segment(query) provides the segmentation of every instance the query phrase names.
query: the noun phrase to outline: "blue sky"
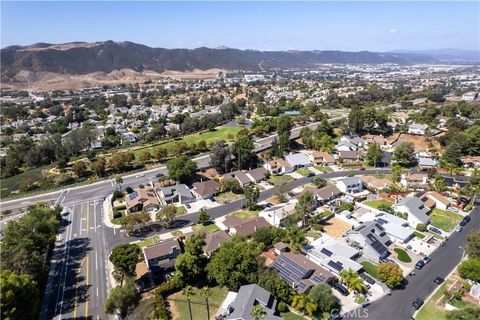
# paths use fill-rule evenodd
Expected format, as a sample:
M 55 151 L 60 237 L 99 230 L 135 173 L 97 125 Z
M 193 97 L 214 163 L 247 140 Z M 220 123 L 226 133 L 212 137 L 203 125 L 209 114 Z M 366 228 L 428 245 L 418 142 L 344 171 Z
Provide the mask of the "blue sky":
M 448 48 L 480 50 L 480 2 L 414 2 L 410 1 L 394 2 L 256 2 L 132 2 L 124 1 L 96 2 L 75 2 L 71 1 L 57 2 L 8 2 L 1 0 L 1 47 L 16 44 L 25 45 L 39 42 L 58 43 L 76 41 L 131 41 L 154 47 L 179 48 L 211 47 L 224 46 L 243 49 L 276 50 L 294 49 L 298 50 L 327 49 L 384 51 L 402 49 L 418 50 Z

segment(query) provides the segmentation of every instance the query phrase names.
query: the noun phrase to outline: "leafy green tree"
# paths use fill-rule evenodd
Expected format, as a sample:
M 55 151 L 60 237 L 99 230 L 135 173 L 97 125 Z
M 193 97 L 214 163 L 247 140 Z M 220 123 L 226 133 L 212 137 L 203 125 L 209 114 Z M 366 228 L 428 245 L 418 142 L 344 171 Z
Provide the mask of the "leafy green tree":
M 102 177 L 105 175 L 105 171 L 106 163 L 104 159 L 103 158 L 99 158 L 94 162 L 93 162 L 91 166 L 92 170 L 97 177 Z
M 383 156 L 383 152 L 381 149 L 379 144 L 375 143 L 372 143 L 368 148 L 366 155 L 366 161 L 369 166 L 374 166 L 382 160 Z
M 331 288 L 326 284 L 319 284 L 311 288 L 307 296 L 317 307 L 315 311 L 318 313 L 329 312 L 336 305 L 336 301 Z
M 350 111 L 348 118 L 348 125 L 349 129 L 352 134 L 359 134 L 363 132 L 364 128 L 364 115 L 362 109 L 359 107 L 353 107 Z
M 277 132 L 279 140 L 280 148 L 281 152 L 286 151 L 290 149 L 290 132 L 293 126 L 290 116 L 283 115 L 278 118 L 277 123 Z
M 77 161 L 73 164 L 72 169 L 73 173 L 74 172 L 76 176 L 80 178 L 84 176 L 85 176 L 86 172 L 87 172 L 87 168 L 86 164 L 82 161 Z
M 460 146 L 457 142 L 453 142 L 448 145 L 443 154 L 440 160 L 441 163 L 444 168 L 449 166 L 450 165 L 457 167 L 461 165 L 461 151 Z
M 19 275 L 8 270 L 3 270 L 0 276 L 0 310 L 1 318 L 7 320 L 26 320 L 38 318 L 38 311 L 40 303 L 40 292 L 37 283 L 30 275 L 24 274 Z
M 185 241 L 184 252 L 177 257 L 175 264 L 175 275 L 180 281 L 189 283 L 197 279 L 199 276 L 203 274 L 206 264 L 207 260 L 205 254 L 204 256 L 203 247 L 205 244 L 205 233 L 198 233 L 193 235 Z
M 385 263 L 381 263 L 377 265 L 377 271 L 379 276 L 379 280 L 383 281 L 389 288 L 392 288 L 397 286 L 401 284 L 403 280 L 403 275 L 402 271 L 399 266 L 395 263 L 391 262 L 387 262 Z
M 199 219 L 199 223 L 203 225 L 205 225 L 210 222 L 210 216 L 206 210 L 202 208 L 200 211 Z
M 166 158 L 168 156 L 168 152 L 167 149 L 163 148 L 159 148 L 155 150 L 155 158 L 159 161 Z
M 295 215 L 301 217 L 302 222 L 302 226 L 305 228 L 309 226 L 310 220 L 313 213 L 315 209 L 315 204 L 314 197 L 312 192 L 307 191 L 300 196 L 294 210 L 295 210 Z
M 254 305 L 250 313 L 252 317 L 256 320 L 258 320 L 262 319 L 266 316 L 266 312 L 264 308 L 261 305 L 257 304 L 255 305 Z
M 115 269 L 113 273 L 120 282 L 120 286 L 123 282 L 124 277 L 133 277 L 136 275 L 135 271 L 136 265 L 138 261 L 140 252 L 140 248 L 135 244 L 123 244 L 119 245 L 113 249 L 109 259 L 112 263 Z
M 257 206 L 257 202 L 260 195 L 259 189 L 255 186 L 249 186 L 244 189 L 244 194 L 247 201 L 246 203 L 246 207 L 250 210 L 254 210 Z
M 105 313 L 110 314 L 114 314 L 119 312 L 123 318 L 135 308 L 139 301 L 139 296 L 133 280 L 131 278 L 127 278 L 123 286 L 118 286 L 112 289 L 109 294 L 104 306 Z
M 140 156 L 139 160 L 141 163 L 145 163 L 149 161 L 152 157 L 151 153 L 147 151 L 144 151 Z
M 469 279 L 476 282 L 480 281 L 480 259 L 471 258 L 466 260 L 465 260 L 459 265 L 458 270 L 460 276 L 465 279 Z
M 259 252 L 252 243 L 247 242 L 243 237 L 233 237 L 230 241 L 222 243 L 219 248 L 212 257 L 206 268 L 209 280 L 214 280 L 220 285 L 226 286 L 232 290 L 237 290 L 240 286 L 255 280 L 258 269 L 262 264 L 261 260 L 258 257 Z
M 179 182 L 184 183 L 189 183 L 192 181 L 195 174 L 197 170 L 197 165 L 195 162 L 185 155 L 181 155 L 168 161 L 167 164 L 168 173 L 171 178 Z
M 313 180 L 313 184 L 319 188 L 325 187 L 327 184 L 327 180 L 321 177 L 316 176 Z
M 237 160 L 237 165 L 238 169 L 247 169 L 252 167 L 256 167 L 257 161 L 258 163 L 258 158 L 254 151 L 254 142 L 248 134 L 239 134 L 236 141 L 234 142 L 232 150 L 234 155 Z
M 476 259 L 480 259 L 480 230 L 478 229 L 472 229 L 474 230 L 470 231 L 467 237 L 467 243 L 465 248 L 466 252 L 470 258 Z
M 163 221 L 167 226 L 171 224 L 173 221 L 177 213 L 177 209 L 176 206 L 172 205 L 167 205 L 156 213 L 156 219 L 159 220 Z
M 289 246 L 292 252 L 296 252 L 300 251 L 300 249 L 306 242 L 305 233 L 301 230 L 295 225 L 292 225 L 287 228 L 285 239 Z
M 210 165 L 214 168 L 221 173 L 227 172 L 230 168 L 231 156 L 230 151 L 228 145 L 221 141 L 217 141 L 211 149 L 210 160 Z
M 415 157 L 414 148 L 413 144 L 411 143 L 404 142 L 395 148 L 393 156 L 393 160 L 397 162 L 397 164 L 401 166 L 402 167 L 412 167 L 416 165 L 417 161 Z
M 468 153 L 471 155 L 480 155 L 480 125 L 473 125 L 465 131 L 467 139 L 468 145 Z
M 474 306 L 468 306 L 458 310 L 448 311 L 446 314 L 445 319 L 448 320 L 476 320 L 480 319 L 480 307 Z

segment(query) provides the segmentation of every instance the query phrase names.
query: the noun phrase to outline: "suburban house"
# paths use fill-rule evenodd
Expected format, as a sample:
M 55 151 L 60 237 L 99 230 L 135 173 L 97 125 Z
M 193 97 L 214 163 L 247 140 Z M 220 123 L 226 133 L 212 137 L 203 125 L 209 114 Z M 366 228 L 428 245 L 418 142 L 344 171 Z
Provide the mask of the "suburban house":
M 249 171 L 246 173 L 250 180 L 255 183 L 258 183 L 264 180 L 265 180 L 266 177 L 268 173 L 267 169 L 263 167 L 259 167 Z
M 450 206 L 450 201 L 446 197 L 439 193 L 435 191 L 430 191 L 425 193 L 426 196 L 435 202 L 435 207 L 442 210 L 447 210 Z
M 354 247 L 361 248 L 364 256 L 369 258 L 376 262 L 389 255 L 388 247 L 392 242 L 385 231 L 385 230 L 380 224 L 375 221 L 365 222 L 346 232 L 347 241 Z
M 461 158 L 461 160 L 464 165 L 464 166 L 471 167 L 479 167 L 480 165 L 480 156 L 465 156 Z
M 173 269 L 175 264 L 176 257 L 181 254 L 181 247 L 178 239 L 174 238 L 169 238 L 158 243 L 147 247 L 143 249 L 144 259 L 146 263 L 149 270 L 151 271 L 152 275 L 157 275 L 163 272 Z
M 278 316 L 275 316 L 277 301 L 271 293 L 256 284 L 252 284 L 241 286 L 233 301 L 230 305 L 229 312 L 225 319 L 238 320 L 256 320 L 250 313 L 255 305 L 260 305 L 265 312 L 265 316 L 261 318 L 264 320 L 281 320 L 282 318 Z
M 426 124 L 421 124 L 413 123 L 409 126 L 408 131 L 409 134 L 420 135 L 424 135 L 426 130 L 430 127 Z
M 336 183 L 336 187 L 342 192 L 347 193 L 357 193 L 362 191 L 363 189 L 363 184 L 360 178 L 356 177 L 349 177 L 337 181 Z
M 301 293 L 307 292 L 312 286 L 323 283 L 330 283 L 336 278 L 331 272 L 317 264 L 307 259 L 304 255 L 290 252 L 286 252 L 279 255 L 270 266 L 270 267 L 278 272 L 279 277 L 286 282 L 296 290 Z
M 364 147 L 365 145 L 365 141 L 361 138 L 358 136 L 346 136 L 342 137 L 337 145 L 337 150 L 342 151 L 354 150 L 358 150 Z
M 229 241 L 231 237 L 229 236 L 227 232 L 226 232 L 222 230 L 214 233 L 207 233 L 205 239 L 205 245 L 203 246 L 203 250 L 206 256 L 209 257 L 219 248 L 222 243 Z
M 408 221 L 397 216 L 385 212 L 381 212 L 375 215 L 374 221 L 375 221 L 382 226 L 387 234 L 393 242 L 404 243 L 408 242 L 414 235 L 413 231 L 408 225 Z
M 299 168 L 308 167 L 312 165 L 310 161 L 308 156 L 303 153 L 293 153 L 285 156 L 285 160 L 291 167 L 295 169 Z
M 437 161 L 429 157 L 417 157 L 418 166 L 423 169 L 433 168 L 437 166 Z
M 418 224 L 428 224 L 429 220 L 427 214 L 430 210 L 420 199 L 414 196 L 410 196 L 402 199 L 397 202 L 394 206 L 395 211 L 404 212 L 402 213 L 407 213 L 408 216 L 407 221 L 411 227 L 416 228 Z
M 264 218 L 271 225 L 276 227 L 280 227 L 284 226 L 284 222 L 289 216 L 293 214 L 295 207 L 297 203 L 297 200 L 291 200 L 289 202 L 273 206 L 265 209 L 260 212 L 259 216 Z
M 345 151 L 342 150 L 338 151 L 338 157 L 342 159 L 347 162 L 350 162 L 359 161 L 363 159 L 363 155 L 362 152 L 358 151 L 351 151 L 349 150 Z
M 239 183 L 242 188 L 246 187 L 252 184 L 252 180 L 249 178 L 247 174 L 242 171 L 238 170 L 236 171 L 230 172 L 223 175 L 223 178 L 227 180 L 236 179 Z
M 126 207 L 129 212 L 138 212 L 143 210 L 146 211 L 150 211 L 159 209 L 159 201 L 153 189 L 137 188 L 134 192 L 126 195 L 125 200 Z
M 265 169 L 266 169 L 273 175 L 275 175 L 289 173 L 293 172 L 293 168 L 289 163 L 282 159 L 275 159 L 269 161 L 264 164 Z
M 401 179 L 400 183 L 405 187 L 414 188 L 420 188 L 424 189 L 424 188 L 428 187 L 428 174 L 424 173 L 408 173 L 407 175 L 403 174 L 401 175 Z
M 313 165 L 333 165 L 336 163 L 334 158 L 333 157 L 333 156 L 326 152 L 316 151 L 312 151 L 307 153 L 306 153 L 310 161 Z
M 192 191 L 195 196 L 199 198 L 206 199 L 210 199 L 214 197 L 219 191 L 220 187 L 219 183 L 213 180 L 206 180 L 208 181 L 198 182 L 194 183 Z
M 343 151 L 353 151 L 357 150 L 357 146 L 347 141 L 339 141 L 335 148 L 338 152 Z
M 246 221 L 242 219 L 237 217 L 232 217 L 235 219 L 226 219 L 223 224 L 228 227 L 229 234 L 232 236 L 236 234 L 248 237 L 259 229 L 264 228 L 269 228 L 272 226 L 262 217 L 254 217 L 247 220 Z
M 297 196 L 297 198 L 301 196 L 302 194 L 306 192 L 310 192 L 314 194 L 315 204 L 317 207 L 326 203 L 340 196 L 343 193 L 334 185 L 329 185 L 321 188 L 309 187 L 310 186 L 305 187 L 303 191 Z
M 344 244 L 333 238 L 327 235 L 323 235 L 322 237 L 305 246 L 306 254 L 308 259 L 328 269 L 329 271 L 338 276 L 340 272 L 345 269 L 351 269 L 358 272 L 362 269 L 362 265 L 355 261 L 353 259 L 360 255 L 360 251 L 354 248 Z
M 159 196 L 162 204 L 165 205 L 178 203 L 179 204 L 187 204 L 195 200 L 195 197 L 190 190 L 185 184 L 178 184 L 173 186 L 163 187 L 159 188 Z
M 390 180 L 381 178 L 377 178 L 373 176 L 372 176 L 365 175 L 360 177 L 361 180 L 367 189 L 371 191 L 377 192 L 381 190 L 389 187 L 393 184 Z

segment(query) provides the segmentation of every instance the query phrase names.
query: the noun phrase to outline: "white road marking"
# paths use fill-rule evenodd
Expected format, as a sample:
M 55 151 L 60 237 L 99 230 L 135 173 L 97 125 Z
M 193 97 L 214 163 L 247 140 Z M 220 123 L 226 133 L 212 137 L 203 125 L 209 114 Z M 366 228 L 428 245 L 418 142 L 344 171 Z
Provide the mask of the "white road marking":
M 73 223 L 70 223 L 67 228 L 66 237 L 66 257 L 63 261 L 62 265 L 62 269 L 63 270 L 60 272 L 64 274 L 64 278 L 63 285 L 59 287 L 59 291 L 62 286 L 62 293 L 60 303 L 60 311 L 58 316 L 57 319 L 60 320 L 61 318 L 63 306 L 64 296 L 66 284 L 66 280 L 68 269 L 69 253 L 70 247 L 68 241 L 72 239 L 71 238 L 73 227 L 72 228 Z M 55 305 L 58 305 L 58 295 L 57 298 L 57 304 Z M 57 309 L 55 309 L 55 313 L 57 313 Z M 68 221 L 72 222 L 71 220 Z M 70 232 L 70 237 L 69 235 Z
M 95 267 L 97 271 L 98 269 L 98 262 L 97 251 L 95 251 Z M 97 289 L 98 291 L 98 288 Z
M 99 295 L 99 291 L 97 286 L 96 291 L 97 298 Z M 98 314 L 97 317 L 98 319 Z

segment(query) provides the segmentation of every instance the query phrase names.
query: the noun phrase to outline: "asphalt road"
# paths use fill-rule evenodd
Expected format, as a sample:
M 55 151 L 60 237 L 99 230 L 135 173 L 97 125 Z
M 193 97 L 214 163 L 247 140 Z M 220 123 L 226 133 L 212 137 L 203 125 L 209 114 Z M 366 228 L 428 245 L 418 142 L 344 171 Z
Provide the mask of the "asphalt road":
M 463 248 L 466 243 L 466 239 L 467 235 L 471 230 L 480 228 L 480 207 L 475 207 L 471 213 L 471 221 L 465 226 L 461 232 L 454 232 L 448 240 L 444 247 L 440 247 L 429 256 L 433 260 L 420 270 L 415 270 L 416 275 L 408 277 L 409 282 L 404 290 L 393 290 L 391 296 L 386 296 L 379 300 L 375 301 L 365 310 L 357 309 L 357 314 L 354 312 L 344 315 L 344 319 L 392 320 L 405 320 L 410 319 L 413 315 L 415 310 L 411 306 L 412 303 L 418 296 L 424 300 L 431 294 L 438 285 L 432 281 L 438 276 L 444 278 L 451 272 L 460 261 L 464 253 Z

